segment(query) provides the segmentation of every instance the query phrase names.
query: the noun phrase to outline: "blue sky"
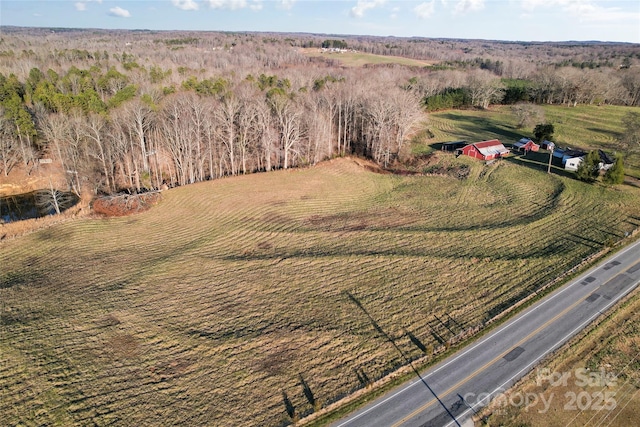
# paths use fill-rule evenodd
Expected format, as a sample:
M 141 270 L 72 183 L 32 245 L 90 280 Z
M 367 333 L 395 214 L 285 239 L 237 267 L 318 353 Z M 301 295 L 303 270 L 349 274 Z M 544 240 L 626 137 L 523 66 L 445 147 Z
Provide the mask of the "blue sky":
M 485 39 L 529 41 L 551 41 L 584 40 L 617 41 L 640 43 L 640 0 L 429 0 L 425 1 L 389 0 L 322 1 L 318 0 L 39 0 L 0 0 L 0 24 L 5 25 L 42 27 L 61 27 L 123 29 L 242 31 L 299 32 L 333 34 L 353 34 Z

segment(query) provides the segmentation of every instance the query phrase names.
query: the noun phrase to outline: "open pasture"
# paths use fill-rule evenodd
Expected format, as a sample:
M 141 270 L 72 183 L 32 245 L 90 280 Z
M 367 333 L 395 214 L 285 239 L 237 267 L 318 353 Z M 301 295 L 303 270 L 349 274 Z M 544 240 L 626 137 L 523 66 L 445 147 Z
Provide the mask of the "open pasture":
M 305 48 L 300 51 L 308 56 L 333 60 L 345 67 L 360 67 L 368 65 L 390 64 L 394 64 L 417 67 L 426 67 L 434 64 L 434 62 L 419 60 L 397 56 L 378 55 L 369 53 L 349 51 L 345 52 L 323 52 L 316 48 Z
M 370 172 L 352 158 L 335 159 L 312 168 L 242 176 L 181 187 L 164 192 L 162 201 L 152 210 L 129 217 L 68 222 L 0 244 L 0 418 L 8 425 L 284 425 L 352 392 L 432 350 L 456 334 L 481 324 L 609 243 L 618 240 L 639 225 L 640 199 L 637 187 L 623 186 L 610 190 L 507 162 L 488 164 L 437 153 L 449 162 L 467 163 L 471 171 L 467 180 L 436 176 L 404 177 Z

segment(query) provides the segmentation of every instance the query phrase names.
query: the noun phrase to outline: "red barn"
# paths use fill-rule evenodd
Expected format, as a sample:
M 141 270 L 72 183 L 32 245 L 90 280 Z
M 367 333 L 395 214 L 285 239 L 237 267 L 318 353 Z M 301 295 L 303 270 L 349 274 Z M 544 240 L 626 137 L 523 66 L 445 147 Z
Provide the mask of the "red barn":
M 523 138 L 514 144 L 513 143 L 513 148 L 517 148 L 519 151 L 523 151 L 526 153 L 530 151 L 534 151 L 535 152 L 539 151 L 540 147 L 541 146 L 535 143 L 530 139 L 528 138 Z
M 474 143 L 466 146 L 458 151 L 458 155 L 462 154 L 483 160 L 491 160 L 503 157 L 511 152 L 498 140 L 491 140 Z

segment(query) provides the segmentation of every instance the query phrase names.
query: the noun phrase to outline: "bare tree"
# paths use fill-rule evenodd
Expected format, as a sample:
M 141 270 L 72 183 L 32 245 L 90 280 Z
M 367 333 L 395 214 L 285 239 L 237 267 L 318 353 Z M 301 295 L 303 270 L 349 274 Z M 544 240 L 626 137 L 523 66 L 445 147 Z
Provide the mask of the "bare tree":
M 11 125 L 4 115 L 4 109 L 0 106 L 0 159 L 2 162 L 3 175 L 7 176 L 12 169 L 16 166 L 19 161 L 18 144 L 14 136 L 9 127 Z
M 76 200 L 70 193 L 61 191 L 54 188 L 52 181 L 50 179 L 49 184 L 49 189 L 36 192 L 35 202 L 40 212 L 47 214 L 55 212 L 56 214 L 60 214 L 64 210 L 74 204 Z
M 277 130 L 279 134 L 282 163 L 282 167 L 286 169 L 294 163 L 295 159 L 292 162 L 292 157 L 298 154 L 297 145 L 301 140 L 303 136 L 302 121 L 302 110 L 296 102 L 285 95 L 276 94 L 269 99 L 270 105 L 274 116 Z
M 528 103 L 519 103 L 511 106 L 511 111 L 515 116 L 517 120 L 517 128 L 522 128 L 526 126 L 533 126 L 534 124 L 544 122 L 544 110 L 539 106 L 534 104 Z
M 497 100 L 503 89 L 503 86 L 499 78 L 497 78 L 494 74 L 484 70 L 474 70 L 468 75 L 467 84 L 471 98 L 472 105 L 485 109 L 493 102 Z
M 84 123 L 83 131 L 85 136 L 89 140 L 88 149 L 88 155 L 100 162 L 105 181 L 104 186 L 108 193 L 115 190 L 113 169 L 115 162 L 109 140 L 106 136 L 108 132 L 108 125 L 103 115 L 91 114 Z
M 220 139 L 226 148 L 231 175 L 237 175 L 237 170 L 236 155 L 237 149 L 236 145 L 237 141 L 236 128 L 236 123 L 241 107 L 240 101 L 235 94 L 229 92 L 224 95 L 220 101 L 220 105 L 216 109 L 216 121 L 218 124 L 218 132 Z

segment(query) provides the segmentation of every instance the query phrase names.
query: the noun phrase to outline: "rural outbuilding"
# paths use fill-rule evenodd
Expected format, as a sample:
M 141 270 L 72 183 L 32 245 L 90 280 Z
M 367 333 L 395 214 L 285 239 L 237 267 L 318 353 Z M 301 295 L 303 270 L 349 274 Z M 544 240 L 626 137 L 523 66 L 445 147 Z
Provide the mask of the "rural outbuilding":
M 588 154 L 583 151 L 579 150 L 568 149 L 564 151 L 562 158 L 562 165 L 566 165 L 567 161 L 572 160 L 570 159 L 582 158 Z
M 531 151 L 538 152 L 541 146 L 535 143 L 530 139 L 528 138 L 523 138 L 514 144 L 513 143 L 513 148 L 518 150 L 519 151 L 524 151 L 525 153 Z
M 562 166 L 564 166 L 567 160 L 574 158 L 582 157 L 586 155 L 586 153 L 580 150 L 576 150 L 568 147 L 566 148 L 556 148 L 553 152 L 553 157 L 561 159 Z
M 452 142 L 448 142 L 442 143 L 441 148 L 442 151 L 449 151 L 454 152 L 459 149 L 461 149 L 467 145 L 467 141 L 450 141 Z
M 599 166 L 601 170 L 607 170 L 611 168 L 615 162 L 615 159 L 610 156 L 602 150 L 600 149 L 598 150 L 601 161 Z
M 581 157 L 576 157 L 568 158 L 562 161 L 564 161 L 565 170 L 572 171 L 577 171 L 580 165 L 584 160 L 584 156 L 579 156 Z
M 544 140 L 540 145 L 541 148 L 546 150 L 553 151 L 555 148 L 555 143 L 551 142 L 553 141 Z
M 565 170 L 572 171 L 576 171 L 580 165 L 584 160 L 586 153 L 580 151 L 574 150 L 566 150 L 562 157 L 562 161 L 565 167 Z M 599 168 L 601 170 L 606 170 L 610 168 L 615 161 L 614 159 L 602 150 L 598 149 L 598 153 L 600 157 Z
M 465 155 L 487 161 L 497 159 L 509 154 L 509 151 L 499 140 L 495 139 L 470 144 L 456 151 L 456 155 Z

